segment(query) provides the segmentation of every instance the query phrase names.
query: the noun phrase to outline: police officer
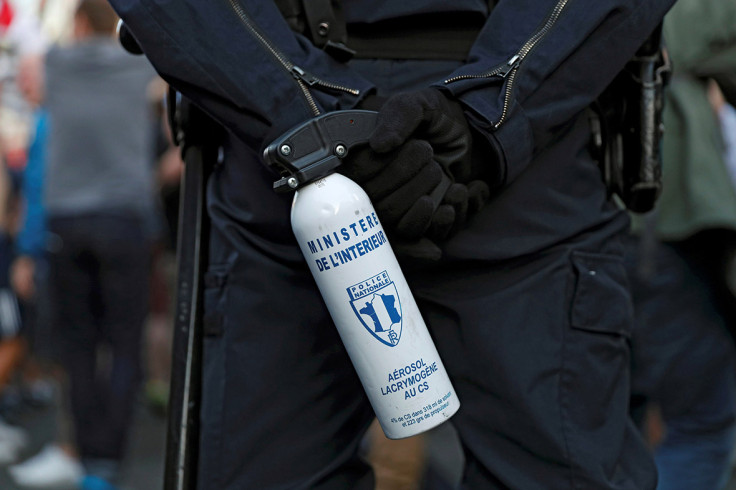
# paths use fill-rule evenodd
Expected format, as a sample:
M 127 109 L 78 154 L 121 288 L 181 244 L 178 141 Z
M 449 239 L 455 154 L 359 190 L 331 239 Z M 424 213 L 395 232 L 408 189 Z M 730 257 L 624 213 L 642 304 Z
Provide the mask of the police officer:
M 491 10 L 485 0 L 376 2 L 357 0 L 338 2 L 346 26 L 347 47 L 358 52 L 349 62 L 340 43 L 315 47 L 316 36 L 293 31 L 274 3 L 254 0 L 194 1 L 110 0 L 162 76 L 229 129 L 222 162 L 213 173 L 208 186 L 208 209 L 212 224 L 205 304 L 204 384 L 199 479 L 201 489 L 288 488 L 372 488 L 372 472 L 358 456 L 358 445 L 373 415 L 289 227 L 290 197 L 271 191 L 276 175 L 262 164 L 262 148 L 291 127 L 319 113 L 358 107 L 380 108 L 379 123 L 366 150 L 355 155 L 342 169 L 365 186 L 400 253 L 410 283 L 463 405 L 453 419 L 465 452 L 464 486 L 471 489 L 654 488 L 656 476 L 648 451 L 627 418 L 631 302 L 626 286 L 619 237 L 628 227 L 627 215 L 610 202 L 597 165 L 588 150 L 591 131 L 585 111 L 658 24 L 674 0 L 502 0 Z M 448 177 L 454 184 L 437 200 L 431 190 Z

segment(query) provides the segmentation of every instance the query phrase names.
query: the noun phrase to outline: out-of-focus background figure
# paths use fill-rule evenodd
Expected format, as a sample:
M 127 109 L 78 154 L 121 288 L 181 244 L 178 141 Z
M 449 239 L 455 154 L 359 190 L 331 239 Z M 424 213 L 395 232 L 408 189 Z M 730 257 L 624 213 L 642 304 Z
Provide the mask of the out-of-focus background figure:
M 48 484 L 55 476 L 51 470 L 66 469 L 65 479 L 71 483 L 84 479 L 81 488 L 118 484 L 142 373 L 142 337 L 148 310 L 153 219 L 152 115 L 147 90 L 155 75 L 147 61 L 124 53 L 114 35 L 117 18 L 105 0 L 82 0 L 75 11 L 73 38 L 68 46 L 52 48 L 46 55 L 42 105 L 48 116 L 47 158 L 43 181 L 43 199 L 48 229 L 55 242 L 49 253 L 49 277 L 53 324 L 62 365 L 67 375 L 73 435 L 64 452 L 59 444 L 51 444 L 34 457 L 9 469 L 17 484 L 31 487 Z
M 11 282 L 11 264 L 15 257 L 15 239 L 20 213 L 20 177 L 30 118 L 29 106 L 15 82 L 19 66 L 27 59 L 37 59 L 46 48 L 46 38 L 42 32 L 37 17 L 27 10 L 19 9 L 7 0 L 0 0 L 0 163 L 0 255 L 0 399 L 7 399 L 12 393 L 12 382 L 27 352 L 27 330 L 20 328 L 25 324 L 23 311 Z M 8 424 L 6 416 L 3 412 L 0 416 L 0 464 L 13 463 L 28 444 L 29 438 L 26 432 L 19 427 Z
M 730 477 L 736 430 L 736 352 L 732 338 L 736 330 L 736 300 L 727 287 L 727 272 L 736 250 L 736 184 L 728 165 L 728 148 L 734 145 L 736 129 L 720 123 L 733 110 L 724 99 L 718 82 L 736 76 L 736 3 L 705 0 L 680 0 L 665 18 L 664 32 L 674 69 L 664 112 L 665 133 L 663 140 L 663 193 L 654 212 L 635 222 L 635 234 L 629 244 L 629 266 L 637 319 L 633 342 L 632 414 L 645 426 L 653 444 L 659 475 L 658 490 L 696 489 L 715 490 L 724 488 Z
M 117 18 L 105 0 L 42 0 L 38 2 L 4 2 L 2 12 L 20 19 L 19 12 L 33 21 L 7 41 L 7 83 L 3 88 L 3 109 L 11 114 L 13 131 L 3 132 L 3 156 L 18 163 L 4 165 L 16 184 L 11 216 L 14 252 L 1 254 L 9 265 L 9 280 L 23 307 L 30 353 L 12 358 L 4 354 L 0 339 L 0 370 L 6 360 L 16 359 L 12 387 L 21 393 L 11 405 L 14 417 L 22 426 L 30 407 L 52 402 L 58 416 L 39 439 L 35 432 L 32 443 L 23 428 L 9 425 L 0 434 L 0 464 L 18 463 L 6 468 L 9 479 L 0 474 L 0 488 L 112 488 L 128 481 L 122 467 L 129 443 L 134 413 L 139 406 L 140 384 L 146 374 L 156 384 L 149 398 L 160 414 L 166 405 L 168 284 L 170 275 L 157 280 L 156 294 L 150 295 L 153 241 L 164 242 L 166 222 L 156 200 L 158 189 L 155 160 L 171 146 L 161 125 L 162 90 L 153 84 L 159 81 L 146 59 L 126 54 L 114 36 Z M 167 165 L 168 185 L 178 177 L 176 160 Z M 144 327 L 150 326 L 149 343 L 152 353 L 144 350 Z M 160 474 L 147 476 L 147 485 L 162 479 Z M 3 440 L 8 440 L 7 457 L 2 458 Z M 156 433 L 162 434 L 163 420 L 158 420 Z M 153 143 L 158 136 L 165 141 L 157 148 Z M 46 380 L 47 393 L 37 389 Z M 19 45 L 33 45 L 33 49 L 21 50 Z

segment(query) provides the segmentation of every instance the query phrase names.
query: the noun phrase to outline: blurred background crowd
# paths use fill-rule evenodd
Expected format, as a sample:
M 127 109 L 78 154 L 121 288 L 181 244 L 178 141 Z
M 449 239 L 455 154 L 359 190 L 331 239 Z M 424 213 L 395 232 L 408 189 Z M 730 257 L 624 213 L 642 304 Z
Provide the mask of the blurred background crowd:
M 136 413 L 142 410 L 152 418 L 154 433 L 162 436 L 168 393 L 171 328 L 171 302 L 175 263 L 174 252 L 181 162 L 178 150 L 171 145 L 163 108 L 166 87 L 143 57 L 135 57 L 122 50 L 114 35 L 117 19 L 105 1 L 47 0 L 0 1 L 0 304 L 0 466 L 4 467 L 0 488 L 111 488 L 124 482 L 122 467 Z M 163 477 L 158 470 L 141 488 L 158 488 Z M 157 461 L 164 460 L 160 437 L 148 441 L 157 446 Z
M 164 102 L 167 88 L 144 59 L 124 52 L 114 34 L 117 19 L 104 0 L 0 0 L 0 488 L 152 489 L 161 487 L 169 377 L 179 185 L 183 164 L 169 133 Z M 732 341 L 736 325 L 736 109 L 736 9 L 728 3 L 679 1 L 664 26 L 674 69 L 665 111 L 664 192 L 655 212 L 635 217 L 627 250 L 636 324 L 632 341 L 632 417 L 650 443 L 660 471 L 660 488 L 700 490 L 735 488 L 732 472 L 736 439 L 736 352 Z M 381 489 L 449 489 L 458 481 L 462 455 L 448 426 L 423 436 L 389 443 L 374 429 L 366 438 L 366 454 L 373 462 Z

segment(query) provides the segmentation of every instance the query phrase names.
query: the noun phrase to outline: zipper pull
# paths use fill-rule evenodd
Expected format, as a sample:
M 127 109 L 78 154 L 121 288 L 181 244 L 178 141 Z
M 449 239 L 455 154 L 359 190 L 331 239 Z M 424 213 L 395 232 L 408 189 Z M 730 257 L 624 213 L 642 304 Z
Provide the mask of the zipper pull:
M 292 74 L 296 79 L 304 82 L 310 86 L 317 85 L 318 81 L 314 76 L 310 75 L 298 66 L 294 65 L 291 69 Z
M 518 54 L 508 60 L 505 67 L 500 70 L 496 75 L 502 78 L 506 78 L 510 72 L 517 68 L 520 62 L 521 58 Z

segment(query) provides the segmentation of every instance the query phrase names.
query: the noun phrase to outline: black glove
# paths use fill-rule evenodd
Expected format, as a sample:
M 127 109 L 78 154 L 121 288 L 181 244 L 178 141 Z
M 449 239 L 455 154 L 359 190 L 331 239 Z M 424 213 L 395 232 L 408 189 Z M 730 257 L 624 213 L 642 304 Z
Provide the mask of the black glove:
M 436 261 L 441 258 L 441 250 L 436 243 L 424 235 L 451 228 L 455 214 L 451 207 L 439 205 L 446 193 L 453 185 L 441 166 L 433 158 L 433 152 L 428 142 L 420 140 L 408 140 L 404 145 L 392 151 L 379 154 L 374 152 L 366 145 L 352 148 L 345 161 L 338 171 L 362 186 L 372 201 L 397 256 L 418 264 Z
M 435 161 L 442 165 L 446 172 L 456 184 L 449 188 L 441 204 L 453 208 L 454 216 L 449 224 L 447 218 L 435 221 L 430 229 L 430 237 L 436 240 L 443 240 L 464 226 L 468 217 L 478 212 L 491 195 L 487 182 L 478 178 L 480 170 L 473 168 L 473 147 L 474 137 L 460 103 L 447 97 L 437 89 L 426 88 L 417 91 L 396 94 L 386 100 L 381 104 L 376 127 L 370 139 L 370 146 L 377 153 L 387 152 L 401 146 L 407 139 L 416 138 L 428 141 L 432 147 Z
M 447 190 L 453 184 L 442 168 L 433 158 L 433 150 L 427 141 L 411 139 L 394 150 L 383 153 L 376 153 L 366 146 L 353 148 L 339 171 L 361 185 L 371 199 L 384 226 L 391 234 L 406 240 L 415 240 L 425 235 L 433 224 L 433 218 L 436 212 L 440 211 L 440 222 L 445 213 L 438 206 Z M 441 224 L 435 224 L 435 229 Z
M 387 99 L 375 96 L 368 97 L 359 108 L 379 110 L 377 125 L 369 141 L 370 148 L 354 148 L 339 171 L 364 187 L 373 202 L 398 255 L 427 260 L 438 260 L 442 253 L 436 243 L 445 239 L 464 225 L 468 216 L 477 212 L 490 195 L 489 187 L 481 180 L 471 180 L 471 149 L 472 137 L 461 106 L 457 102 L 452 102 L 435 89 L 425 89 L 420 91 L 398 94 Z
M 444 96 L 438 89 L 426 88 L 419 91 L 400 93 L 389 98 L 381 105 L 375 130 L 370 140 L 371 149 L 379 153 L 388 152 L 400 146 L 411 137 L 430 141 L 437 162 L 441 164 L 457 182 L 467 182 L 472 172 L 471 149 L 473 138 L 462 107 L 459 103 Z
M 435 161 L 443 167 L 447 175 L 457 184 L 449 187 L 438 211 L 442 213 L 429 229 L 431 239 L 442 240 L 462 227 L 469 216 L 475 214 L 488 200 L 490 192 L 487 182 L 478 178 L 481 170 L 473 168 L 473 163 L 479 158 L 473 158 L 473 135 L 460 103 L 445 96 L 437 89 L 427 88 L 417 91 L 397 94 L 387 99 L 376 96 L 369 96 L 364 103 L 370 109 L 379 111 L 377 125 L 369 141 L 371 148 L 378 154 L 394 151 L 410 139 L 426 140 L 431 145 Z M 454 211 L 454 218 L 448 216 L 448 211 L 441 208 L 450 206 Z

